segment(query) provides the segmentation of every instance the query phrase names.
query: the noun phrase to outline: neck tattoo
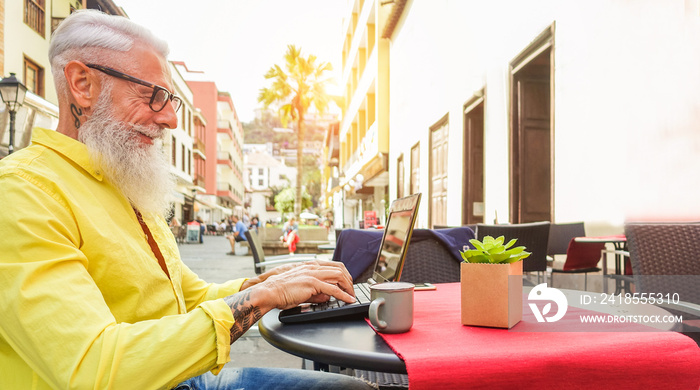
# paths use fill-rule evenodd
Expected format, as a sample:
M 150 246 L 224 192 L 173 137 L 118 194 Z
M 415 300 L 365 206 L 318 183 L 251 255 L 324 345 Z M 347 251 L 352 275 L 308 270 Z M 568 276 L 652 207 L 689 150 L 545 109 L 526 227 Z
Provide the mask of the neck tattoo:
M 81 109 L 77 107 L 73 104 L 71 104 L 71 112 L 73 117 L 75 121 L 74 124 L 77 130 L 78 129 L 79 129 L 81 124 L 80 120 L 80 116 L 82 116 L 82 109 Z

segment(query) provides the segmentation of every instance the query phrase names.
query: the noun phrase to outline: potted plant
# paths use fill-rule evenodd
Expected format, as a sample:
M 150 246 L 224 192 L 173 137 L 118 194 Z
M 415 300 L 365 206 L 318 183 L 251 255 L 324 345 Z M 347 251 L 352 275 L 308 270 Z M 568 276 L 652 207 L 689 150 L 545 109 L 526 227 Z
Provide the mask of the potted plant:
M 469 241 L 474 249 L 467 249 L 461 253 L 464 261 L 461 265 L 461 317 L 463 325 L 469 325 L 493 327 L 510 328 L 519 322 L 522 318 L 522 260 L 530 255 L 524 246 L 513 247 L 518 239 L 513 239 L 504 245 L 505 240 L 503 236 L 496 238 L 485 236 L 482 241 L 474 239 Z

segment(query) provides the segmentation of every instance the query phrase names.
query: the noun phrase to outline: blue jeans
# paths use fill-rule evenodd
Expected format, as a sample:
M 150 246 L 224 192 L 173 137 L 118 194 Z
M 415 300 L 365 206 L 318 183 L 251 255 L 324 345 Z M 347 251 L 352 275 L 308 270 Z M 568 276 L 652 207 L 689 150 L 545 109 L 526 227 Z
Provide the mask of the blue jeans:
M 361 380 L 350 376 L 310 370 L 279 368 L 237 368 L 223 370 L 216 376 L 209 372 L 185 381 L 176 386 L 173 390 L 232 390 L 237 389 L 266 390 L 270 389 L 309 390 L 324 390 L 328 389 L 339 390 L 366 390 L 375 388 Z

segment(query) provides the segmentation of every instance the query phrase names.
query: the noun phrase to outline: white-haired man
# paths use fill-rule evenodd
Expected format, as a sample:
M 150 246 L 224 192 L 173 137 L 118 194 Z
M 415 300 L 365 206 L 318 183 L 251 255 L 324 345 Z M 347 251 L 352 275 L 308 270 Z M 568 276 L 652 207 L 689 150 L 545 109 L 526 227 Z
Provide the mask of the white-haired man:
M 174 93 L 167 62 L 167 45 L 142 27 L 125 18 L 110 16 L 94 11 L 78 11 L 63 21 L 52 38 L 49 55 L 59 98 L 59 121 L 56 132 L 35 128 L 32 145 L 0 161 L 0 202 L 5 208 L 0 217 L 0 389 L 99 388 L 130 389 L 169 388 L 225 389 L 234 388 L 367 388 L 366 384 L 346 376 L 299 370 L 263 369 L 220 370 L 229 358 L 230 345 L 270 309 L 291 307 L 305 301 L 322 301 L 331 296 L 352 303 L 352 280 L 342 264 L 319 262 L 282 266 L 253 279 L 238 279 L 222 284 L 208 284 L 200 279 L 181 262 L 176 244 L 165 220 L 172 183 L 160 141 L 177 123 L 176 113 L 182 102 Z

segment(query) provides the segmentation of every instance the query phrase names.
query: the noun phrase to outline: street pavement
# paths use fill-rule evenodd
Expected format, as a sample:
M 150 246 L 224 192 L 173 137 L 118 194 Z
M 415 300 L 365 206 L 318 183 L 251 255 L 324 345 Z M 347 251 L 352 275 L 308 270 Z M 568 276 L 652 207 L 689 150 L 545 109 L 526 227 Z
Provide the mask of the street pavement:
M 211 236 L 205 235 L 203 238 L 204 244 L 179 244 L 181 257 L 184 263 L 205 281 L 218 283 L 237 278 L 255 276 L 253 256 L 239 256 L 227 255 L 231 248 L 228 240 L 222 236 Z M 268 367 L 301 368 L 302 359 L 279 350 L 269 344 L 253 330 L 249 332 L 234 343 L 231 348 L 231 361 L 224 367 Z

